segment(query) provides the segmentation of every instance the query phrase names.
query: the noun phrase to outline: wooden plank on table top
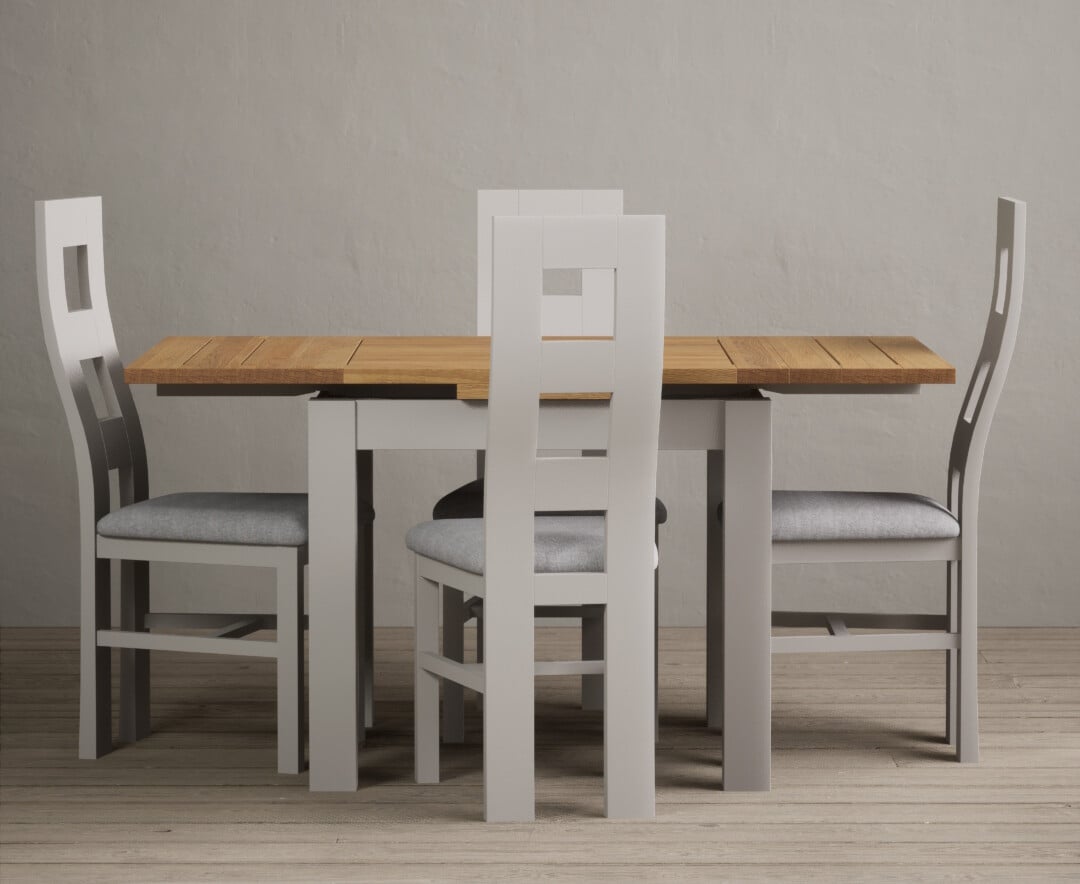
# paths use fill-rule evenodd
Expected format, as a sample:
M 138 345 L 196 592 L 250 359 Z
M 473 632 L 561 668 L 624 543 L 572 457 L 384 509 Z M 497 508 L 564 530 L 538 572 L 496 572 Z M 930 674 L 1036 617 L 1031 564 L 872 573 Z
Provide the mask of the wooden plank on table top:
M 125 371 L 125 378 L 128 383 L 158 383 L 158 373 L 169 372 L 179 369 L 212 340 L 210 336 L 170 336 L 159 342 L 128 365 Z
M 736 368 L 738 384 L 788 383 L 790 375 L 789 368 L 777 351 L 769 344 L 768 339 L 760 336 L 720 336 L 718 342 Z
M 670 336 L 665 339 L 663 383 L 671 385 L 732 384 L 737 383 L 737 370 L 715 336 Z
M 185 363 L 185 369 L 198 370 L 238 368 L 258 348 L 266 341 L 264 336 L 214 336 L 206 346 L 202 348 Z
M 436 337 L 402 337 L 366 337 L 344 369 L 344 383 L 355 384 L 486 384 L 490 357 L 490 339 L 484 336 Z
M 908 380 L 908 373 L 886 353 L 874 344 L 870 337 L 863 336 L 816 337 L 817 342 L 841 365 L 841 380 L 845 383 L 918 383 L 914 380 Z
M 735 367 L 714 336 L 669 336 L 665 340 L 663 383 L 667 385 L 702 385 L 733 384 L 737 382 Z M 473 382 L 457 383 L 457 399 L 487 399 L 486 375 L 484 381 L 479 383 Z M 541 399 L 605 399 L 610 397 L 606 394 L 553 394 L 542 394 Z
M 360 336 L 277 336 L 268 338 L 243 360 L 240 370 L 249 382 L 257 382 L 278 384 L 301 383 L 342 383 L 345 369 L 363 341 Z
M 955 368 L 915 338 L 910 336 L 873 336 L 872 342 L 887 355 L 905 369 L 916 371 L 919 377 L 919 383 L 955 383 Z
M 841 366 L 813 337 L 803 336 L 773 336 L 766 339 L 771 347 L 789 368 L 789 384 L 819 384 L 837 382 L 841 379 Z

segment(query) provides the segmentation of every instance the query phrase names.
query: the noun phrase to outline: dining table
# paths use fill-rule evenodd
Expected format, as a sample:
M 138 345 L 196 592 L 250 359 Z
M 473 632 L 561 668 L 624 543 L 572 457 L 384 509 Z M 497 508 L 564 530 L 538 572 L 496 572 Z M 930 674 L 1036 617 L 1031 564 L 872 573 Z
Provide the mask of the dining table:
M 156 385 L 158 395 L 308 396 L 309 590 L 309 787 L 317 792 L 358 789 L 358 757 L 372 692 L 363 661 L 372 659 L 367 637 L 371 614 L 356 597 L 359 552 L 357 496 L 372 495 L 373 452 L 381 450 L 484 450 L 486 439 L 486 401 L 491 340 L 481 336 L 177 336 L 165 338 L 124 367 L 127 383 Z M 769 790 L 771 781 L 771 596 L 772 392 L 788 395 L 845 394 L 914 394 L 925 384 L 955 384 L 955 367 L 912 336 L 668 336 L 666 337 L 659 445 L 662 450 L 705 451 L 706 518 L 706 720 L 718 734 L 724 790 Z M 603 404 L 580 396 L 554 395 L 541 404 L 540 445 L 544 449 L 604 447 Z M 628 748 L 613 776 L 633 781 L 653 772 L 654 731 L 624 734 Z M 643 623 L 640 634 L 612 637 L 646 649 L 654 638 Z M 652 815 L 648 806 L 608 808 L 618 816 Z M 656 686 L 643 684 L 636 702 L 650 702 Z

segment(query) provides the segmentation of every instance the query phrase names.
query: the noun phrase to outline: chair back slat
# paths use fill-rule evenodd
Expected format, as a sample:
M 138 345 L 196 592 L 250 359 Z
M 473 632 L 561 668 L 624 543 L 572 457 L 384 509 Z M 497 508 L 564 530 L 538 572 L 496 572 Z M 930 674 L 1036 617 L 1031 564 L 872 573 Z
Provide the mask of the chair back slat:
M 623 190 L 478 190 L 477 259 L 477 335 L 491 335 L 492 287 L 492 226 L 494 217 L 519 215 L 561 216 L 618 215 L 623 213 Z M 599 269 L 571 262 L 561 267 L 581 269 L 581 294 L 550 293 L 544 297 L 541 309 L 541 327 L 544 335 L 610 335 L 614 290 L 613 275 L 609 265 Z
M 101 197 L 40 201 L 35 204 L 38 289 L 45 341 L 74 444 L 79 485 L 82 530 L 94 532 L 97 520 L 111 509 L 109 470 L 119 470 L 120 505 L 147 498 L 148 490 L 146 455 L 141 427 L 130 388 L 125 384 L 107 300 L 104 271 Z M 65 260 L 65 250 L 75 250 L 74 262 Z M 68 280 L 68 264 L 76 277 Z
M 534 505 L 537 511 L 605 511 L 608 506 L 609 463 L 607 457 L 566 456 L 562 457 L 547 456 L 537 458 L 535 462 L 535 494 Z
M 614 568 L 653 567 L 654 506 L 664 327 L 664 217 L 611 215 L 585 219 L 578 217 L 507 216 L 494 218 L 493 287 L 494 297 L 485 494 L 485 534 L 489 580 L 497 585 L 491 569 L 493 559 L 511 566 L 507 550 L 519 551 L 517 578 L 531 571 L 534 515 L 538 511 L 598 510 L 606 513 L 606 562 L 609 576 Z M 542 340 L 543 269 L 553 260 L 561 267 L 609 265 L 614 284 L 612 340 Z M 591 402 L 588 409 L 607 411 L 607 439 L 598 440 L 592 420 L 580 447 L 606 451 L 601 457 L 547 457 L 538 455 L 541 395 L 568 392 L 610 394 L 608 399 Z
M 963 521 L 966 514 L 969 520 L 977 513 L 978 494 L 986 444 L 991 423 L 1002 393 L 1016 344 L 1023 295 L 1026 246 L 1026 203 L 1000 197 L 997 206 L 997 231 L 995 253 L 995 276 L 991 308 L 975 369 L 960 410 L 952 442 L 949 463 L 948 500 L 950 509 Z
M 611 391 L 614 383 L 614 342 L 609 340 L 581 341 L 560 340 L 541 342 L 542 355 L 540 384 L 543 392 L 576 393 L 591 393 Z

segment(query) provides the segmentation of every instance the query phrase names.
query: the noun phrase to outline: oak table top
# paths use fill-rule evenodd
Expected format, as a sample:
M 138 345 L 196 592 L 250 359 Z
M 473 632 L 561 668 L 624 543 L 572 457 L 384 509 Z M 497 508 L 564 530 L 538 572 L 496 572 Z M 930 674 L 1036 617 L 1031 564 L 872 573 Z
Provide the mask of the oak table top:
M 310 389 L 377 385 L 453 387 L 457 399 L 486 399 L 491 339 L 480 336 L 190 336 L 165 338 L 124 368 L 127 383 L 210 388 L 224 386 L 257 388 L 261 385 Z M 913 385 L 955 383 L 955 368 L 912 336 L 672 336 L 665 339 L 663 384 L 688 387 Z

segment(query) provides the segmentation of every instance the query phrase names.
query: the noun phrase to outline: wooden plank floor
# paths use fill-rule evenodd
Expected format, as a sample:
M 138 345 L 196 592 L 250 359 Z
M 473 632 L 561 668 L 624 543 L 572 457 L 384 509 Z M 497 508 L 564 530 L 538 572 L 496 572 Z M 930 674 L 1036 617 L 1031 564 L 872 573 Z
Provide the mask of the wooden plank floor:
M 722 794 L 719 740 L 703 726 L 703 632 L 696 629 L 665 629 L 661 643 L 661 736 L 658 748 L 658 816 L 654 822 L 608 822 L 602 818 L 601 716 L 575 708 L 575 679 L 543 679 L 538 685 L 537 716 L 538 823 L 529 826 L 483 824 L 479 714 L 471 709 L 467 744 L 443 750 L 444 783 L 419 787 L 411 781 L 411 630 L 383 629 L 377 634 L 377 724 L 361 757 L 361 790 L 354 794 L 309 794 L 306 779 L 275 774 L 273 666 L 265 661 L 159 653 L 153 657 L 154 735 L 95 762 L 76 760 L 77 635 L 74 629 L 6 629 L 0 640 L 0 880 L 12 881 L 544 880 L 1036 880 L 1080 878 L 1080 629 L 992 629 L 981 631 L 982 763 L 958 766 L 943 743 L 943 654 L 931 653 L 782 657 L 774 662 L 774 790 L 768 794 Z M 537 648 L 548 657 L 572 653 L 577 633 L 564 629 L 540 629 Z

